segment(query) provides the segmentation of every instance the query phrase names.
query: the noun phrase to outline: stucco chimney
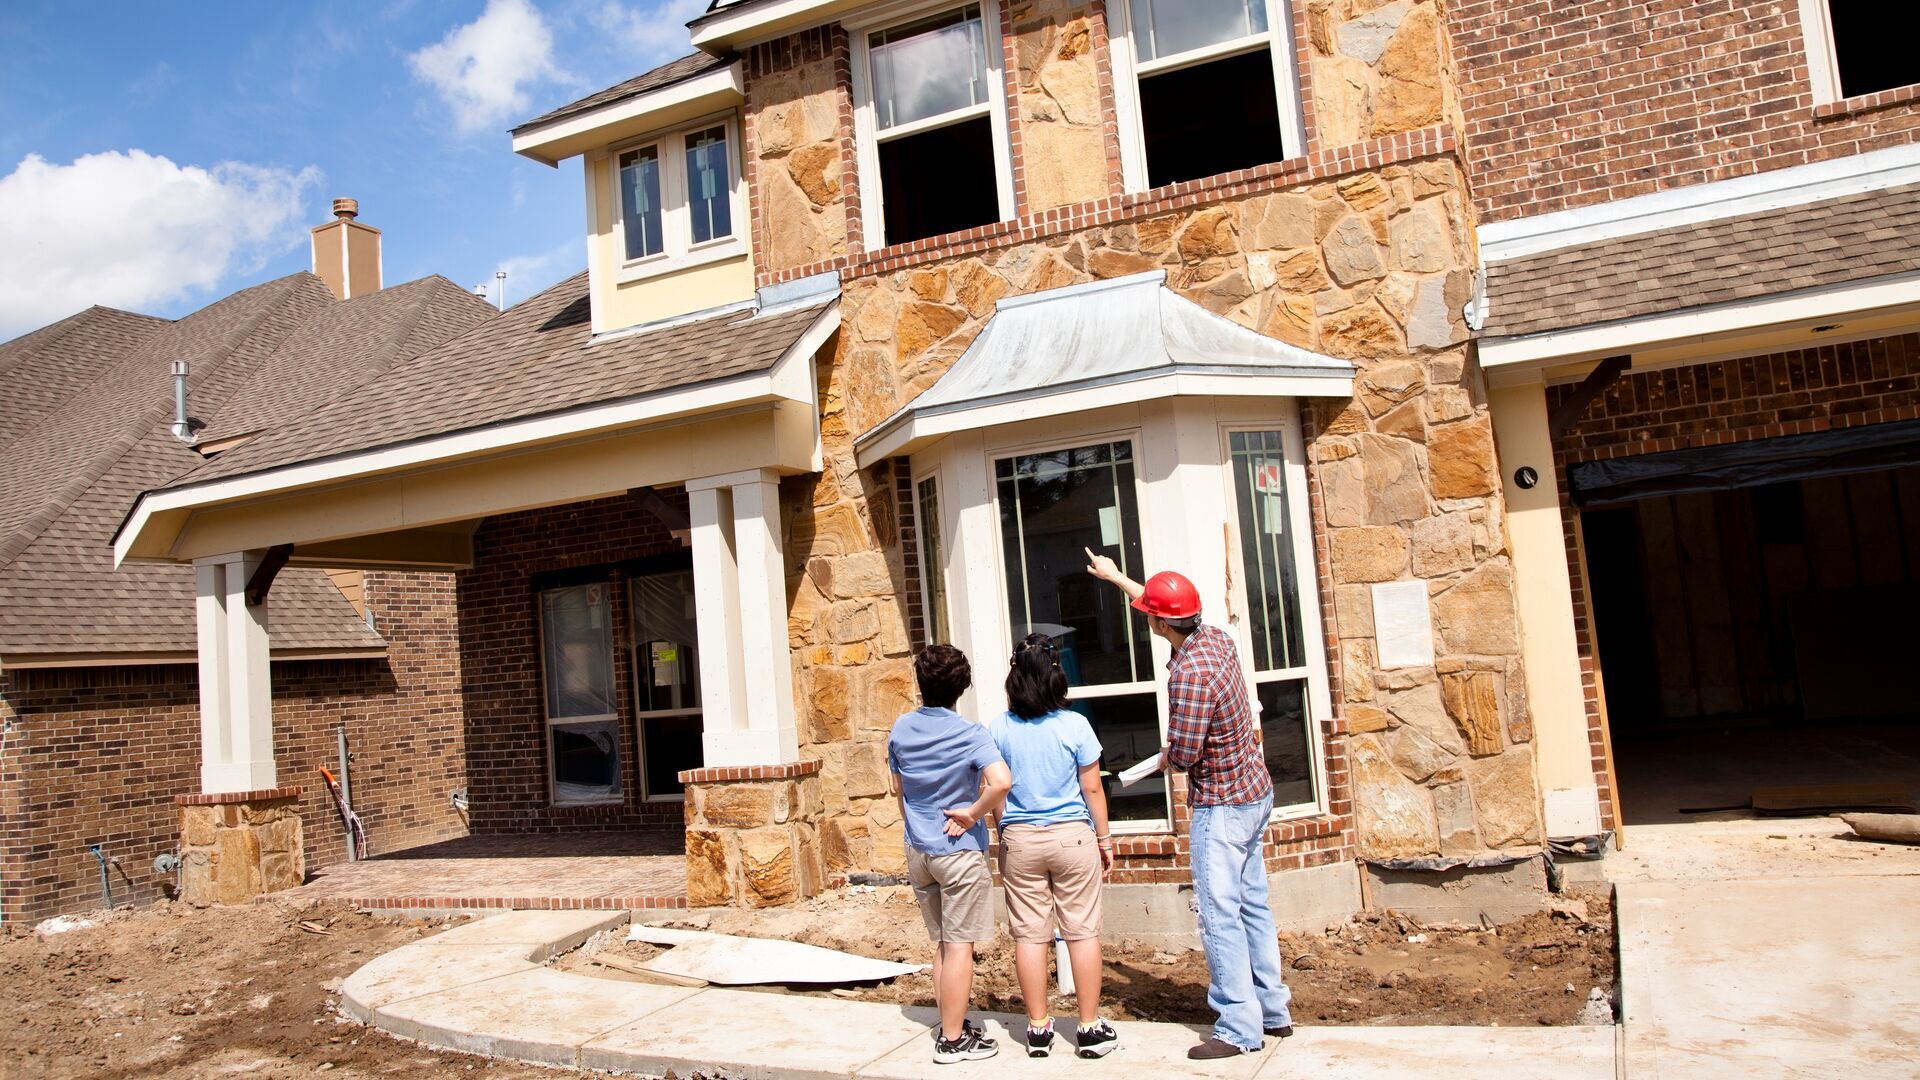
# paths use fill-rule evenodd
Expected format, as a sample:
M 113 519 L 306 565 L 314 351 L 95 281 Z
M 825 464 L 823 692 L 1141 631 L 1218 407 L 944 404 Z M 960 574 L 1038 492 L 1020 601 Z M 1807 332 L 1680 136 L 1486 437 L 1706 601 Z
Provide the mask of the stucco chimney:
M 335 198 L 332 205 L 335 219 L 311 229 L 313 271 L 341 300 L 378 291 L 381 287 L 381 231 L 357 221 L 359 203 L 353 198 Z

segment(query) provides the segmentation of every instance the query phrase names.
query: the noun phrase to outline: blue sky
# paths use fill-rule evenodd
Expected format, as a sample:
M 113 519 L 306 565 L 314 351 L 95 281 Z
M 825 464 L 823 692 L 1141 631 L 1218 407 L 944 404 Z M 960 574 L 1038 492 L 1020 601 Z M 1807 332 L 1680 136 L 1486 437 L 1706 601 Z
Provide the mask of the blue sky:
M 511 154 L 507 127 L 687 52 L 685 22 L 706 7 L 704 0 L 403 0 L 391 3 L 88 3 L 15 1 L 0 7 L 0 341 L 95 303 L 176 317 L 240 287 L 310 267 L 305 229 L 326 219 L 333 196 L 357 197 L 364 222 L 382 228 L 387 284 L 438 272 L 469 288 L 507 268 L 510 303 L 584 266 L 582 188 L 577 160 L 554 170 Z

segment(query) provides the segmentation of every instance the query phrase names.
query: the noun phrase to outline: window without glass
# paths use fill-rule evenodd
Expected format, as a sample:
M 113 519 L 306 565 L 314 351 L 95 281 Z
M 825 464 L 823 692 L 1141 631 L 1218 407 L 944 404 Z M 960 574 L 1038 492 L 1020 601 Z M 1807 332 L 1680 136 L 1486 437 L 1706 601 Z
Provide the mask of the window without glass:
M 926 635 L 928 644 L 950 643 L 944 575 L 944 557 L 939 516 L 939 504 L 936 478 L 928 477 L 917 484 L 917 520 L 924 594 L 926 606 Z
M 1059 646 L 1059 662 L 1073 690 L 1073 708 L 1087 716 L 1103 747 L 1102 773 L 1114 821 L 1163 822 L 1168 814 L 1165 781 L 1159 774 L 1124 790 L 1117 787 L 1112 775 L 1157 752 L 1163 742 L 1146 619 L 1131 608 L 1123 594 L 1087 575 L 1085 549 L 1109 555 L 1129 576 L 1141 576 L 1143 563 L 1138 516 L 1135 467 L 1131 442 L 1122 441 L 1001 458 L 994 463 L 1012 644 L 1034 632 L 1052 635 Z
M 1312 730 L 1306 710 L 1306 672 L 1299 613 L 1298 584 L 1283 439 L 1280 431 L 1237 431 L 1228 435 L 1254 668 L 1254 692 L 1262 707 L 1261 720 L 1265 757 L 1275 788 L 1275 805 L 1281 807 L 1316 801 Z
M 1129 0 L 1127 11 L 1146 184 L 1155 187 L 1279 161 L 1285 156 L 1275 74 L 1275 36 L 1271 30 L 1266 0 Z
M 866 43 L 871 116 L 886 244 L 902 243 L 991 223 L 1001 218 L 1000 185 L 994 145 L 994 107 L 999 39 L 988 39 L 980 5 L 974 4 L 867 35 Z
M 677 773 L 703 765 L 702 732 L 693 573 L 689 570 L 635 576 L 630 583 L 636 694 L 644 792 L 648 799 L 673 799 L 684 795 Z
M 540 603 L 553 802 L 565 805 L 622 800 L 617 709 L 613 677 L 613 650 L 609 586 L 604 582 L 542 591 Z
M 1828 20 L 1841 98 L 1865 95 L 1920 82 L 1920 64 L 1904 34 L 1888 32 L 1888 5 L 1870 0 L 1827 0 Z
M 729 255 L 745 247 L 736 229 L 741 192 L 735 159 L 734 123 L 730 118 L 685 131 L 651 137 L 646 144 L 616 151 L 617 207 L 624 259 L 630 264 L 645 262 L 667 269 L 704 254 Z

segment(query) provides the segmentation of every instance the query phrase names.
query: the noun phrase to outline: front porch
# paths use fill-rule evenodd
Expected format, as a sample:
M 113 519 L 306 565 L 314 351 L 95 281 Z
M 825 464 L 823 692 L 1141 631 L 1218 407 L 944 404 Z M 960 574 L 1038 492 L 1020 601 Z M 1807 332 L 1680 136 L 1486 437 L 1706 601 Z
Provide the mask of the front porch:
M 623 831 L 476 835 L 320 869 L 307 884 L 282 895 L 295 899 L 338 900 L 361 907 L 385 910 L 551 909 L 636 910 L 687 907 L 684 832 L 675 828 Z

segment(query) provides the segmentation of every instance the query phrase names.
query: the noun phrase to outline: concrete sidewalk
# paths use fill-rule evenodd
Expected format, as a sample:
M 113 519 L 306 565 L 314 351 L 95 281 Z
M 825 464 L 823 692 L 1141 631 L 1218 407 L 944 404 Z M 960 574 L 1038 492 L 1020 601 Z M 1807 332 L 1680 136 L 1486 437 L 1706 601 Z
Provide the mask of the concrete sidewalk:
M 991 1014 L 985 1019 L 1001 1046 L 1001 1056 L 986 1062 L 940 1067 L 931 1060 L 932 1009 L 734 990 L 682 988 L 605 980 L 544 967 L 544 961 L 628 920 L 625 913 L 526 910 L 488 918 L 400 948 L 361 967 L 341 988 L 343 1010 L 372 1026 L 434 1046 L 521 1060 L 655 1076 L 705 1074 L 756 1080 L 819 1080 L 823 1078 L 1024 1077 L 1106 1074 L 1129 1077 L 1214 1077 L 1230 1080 L 1310 1075 L 1319 1080 L 1403 1076 L 1434 1080 L 1613 1080 L 1617 1034 L 1614 1028 L 1302 1027 L 1292 1040 L 1270 1040 L 1264 1052 L 1223 1062 L 1191 1062 L 1184 1052 L 1206 1034 L 1203 1028 L 1151 1023 L 1121 1024 L 1121 1048 L 1102 1061 L 1082 1061 L 1058 1050 L 1051 1059 L 1028 1059 L 1013 1034 L 1023 1018 Z

